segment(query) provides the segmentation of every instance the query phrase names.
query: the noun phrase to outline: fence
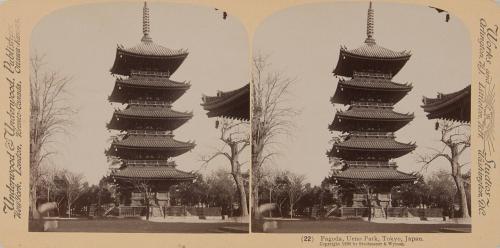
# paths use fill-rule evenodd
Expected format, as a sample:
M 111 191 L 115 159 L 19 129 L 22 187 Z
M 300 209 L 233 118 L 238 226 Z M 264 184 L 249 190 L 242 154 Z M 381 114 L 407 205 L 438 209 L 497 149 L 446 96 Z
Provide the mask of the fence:
M 443 212 L 441 208 L 416 208 L 394 207 L 390 207 L 382 210 L 385 210 L 387 214 L 387 217 L 399 217 L 404 218 L 408 217 L 433 218 L 431 217 L 439 218 L 443 216 Z M 339 209 L 342 217 L 368 217 L 368 208 L 364 207 L 343 207 Z
M 221 216 L 222 207 L 198 207 L 176 206 L 150 206 L 150 216 L 158 217 L 177 216 Z M 122 217 L 130 217 L 145 216 L 147 211 L 145 206 L 118 206 L 118 215 Z

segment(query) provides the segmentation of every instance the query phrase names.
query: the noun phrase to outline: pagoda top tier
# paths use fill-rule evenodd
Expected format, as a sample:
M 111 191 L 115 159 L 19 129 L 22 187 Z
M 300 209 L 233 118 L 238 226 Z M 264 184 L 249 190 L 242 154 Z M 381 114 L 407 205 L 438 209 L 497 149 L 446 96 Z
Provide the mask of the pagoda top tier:
M 143 36 L 140 43 L 135 46 L 127 48 L 122 45 L 118 45 L 114 64 L 110 71 L 114 74 L 129 76 L 132 70 L 154 71 L 165 72 L 170 75 L 174 73 L 188 55 L 188 51 L 185 49 L 173 49 L 167 48 L 153 42 L 150 32 L 149 9 L 145 1 L 143 11 Z
M 390 76 L 391 78 L 397 74 L 407 62 L 411 55 L 410 51 L 404 51 L 398 52 L 383 47 L 376 44 L 374 37 L 374 11 L 370 2 L 367 21 L 367 37 L 364 44 L 360 47 L 353 49 L 348 49 L 344 46 L 340 48 L 339 59 L 337 65 L 333 72 L 336 75 L 348 77 L 353 77 L 354 72 L 373 72 L 386 74 Z

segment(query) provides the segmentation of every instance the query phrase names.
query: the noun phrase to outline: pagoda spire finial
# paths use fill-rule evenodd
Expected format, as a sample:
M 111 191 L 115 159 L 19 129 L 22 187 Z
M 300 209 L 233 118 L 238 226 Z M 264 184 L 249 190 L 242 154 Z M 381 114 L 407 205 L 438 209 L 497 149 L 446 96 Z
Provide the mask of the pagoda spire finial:
M 152 40 L 150 36 L 149 37 L 150 29 L 149 10 L 148 6 L 146 1 L 144 2 L 143 13 L 143 36 L 141 40 L 141 41 L 146 42 L 152 42 Z
M 369 6 L 367 20 L 367 37 L 365 41 L 365 43 L 370 44 L 375 44 L 375 39 L 373 38 L 374 30 L 374 11 L 372 7 L 372 3 L 370 0 Z

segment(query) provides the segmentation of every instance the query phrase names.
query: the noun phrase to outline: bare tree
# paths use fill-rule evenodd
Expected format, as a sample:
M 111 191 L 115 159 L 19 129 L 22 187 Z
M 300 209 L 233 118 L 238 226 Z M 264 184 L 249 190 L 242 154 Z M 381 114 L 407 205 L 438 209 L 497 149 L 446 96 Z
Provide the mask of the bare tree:
M 84 193 L 86 189 L 85 185 L 83 181 L 84 177 L 83 174 L 70 172 L 71 171 L 64 170 L 63 172 L 65 187 L 64 192 L 65 190 L 65 198 L 67 203 L 68 217 L 71 218 L 71 214 L 72 212 L 71 208 L 73 204 L 74 203 L 78 200 L 80 196 Z
M 37 193 L 37 188 L 43 175 L 40 168 L 47 158 L 56 153 L 53 149 L 50 148 L 50 143 L 54 142 L 54 138 L 57 134 L 64 133 L 71 122 L 71 117 L 76 111 L 67 104 L 65 96 L 68 84 L 72 81 L 70 77 L 60 75 L 57 71 L 47 71 L 44 66 L 43 57 L 36 54 L 29 59 L 31 63 L 30 80 L 30 101 L 31 99 L 30 112 L 30 208 L 32 214 L 36 213 Z
M 278 138 L 283 135 L 289 135 L 292 124 L 292 117 L 299 113 L 287 104 L 287 98 L 290 93 L 290 88 L 295 80 L 284 77 L 280 72 L 269 72 L 269 65 L 265 56 L 259 55 L 253 58 L 252 83 L 252 168 L 252 205 L 254 210 L 258 210 L 259 196 L 258 188 L 262 177 L 261 172 L 261 167 L 278 152 L 275 145 L 278 143 Z M 255 217 L 259 218 L 259 213 L 254 211 Z
M 287 189 L 290 207 L 290 218 L 293 218 L 294 210 L 294 205 L 301 199 L 305 192 L 304 184 L 303 183 L 305 179 L 305 175 L 300 175 L 292 173 L 289 173 L 289 184 Z
M 225 143 L 224 147 L 219 150 L 207 159 L 201 158 L 207 163 L 219 156 L 223 156 L 227 158 L 231 165 L 231 174 L 236 184 L 239 195 L 239 202 L 242 216 L 248 216 L 249 212 L 248 210 L 247 197 L 242 173 L 241 169 L 242 165 L 239 160 L 240 155 L 250 144 L 250 139 L 248 129 L 248 123 L 243 121 L 231 120 L 223 118 L 220 124 L 217 122 L 221 132 L 219 139 Z M 225 146 L 229 147 L 229 152 L 225 151 Z
M 432 152 L 430 154 L 422 155 L 418 155 L 418 161 L 423 164 L 422 169 L 426 169 L 433 161 L 439 158 L 444 158 L 449 162 L 451 169 L 451 176 L 452 176 L 460 198 L 461 217 L 466 219 L 470 218 L 466 190 L 466 184 L 467 182 L 464 178 L 463 168 L 471 163 L 469 162 L 463 164 L 461 160 L 463 153 L 471 146 L 470 128 L 470 124 L 466 123 L 460 123 L 448 121 L 438 121 L 436 124 L 436 130 L 439 130 L 441 135 L 440 140 L 442 144 L 442 148 L 440 149 L 431 148 Z

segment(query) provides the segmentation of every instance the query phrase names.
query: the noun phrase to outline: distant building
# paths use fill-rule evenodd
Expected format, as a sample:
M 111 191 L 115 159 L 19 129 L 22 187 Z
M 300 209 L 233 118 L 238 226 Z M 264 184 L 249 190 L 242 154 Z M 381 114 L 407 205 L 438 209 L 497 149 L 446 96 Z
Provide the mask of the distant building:
M 423 97 L 423 103 L 422 107 L 425 112 L 427 112 L 427 119 L 439 119 L 455 121 L 464 122 L 470 122 L 471 112 L 471 85 L 469 85 L 463 89 L 456 92 L 451 93 L 447 94 L 439 93 L 436 98 L 431 98 Z
M 333 121 L 329 127 L 330 131 L 339 131 L 343 133 L 343 137 L 335 143 L 327 155 L 341 160 L 342 167 L 331 178 L 340 186 L 342 194 L 342 215 L 366 215 L 366 208 L 369 202 L 375 211 L 375 216 L 384 216 L 384 209 L 391 206 L 391 189 L 395 186 L 415 181 L 415 176 L 397 170 L 397 164 L 391 160 L 405 155 L 413 151 L 417 146 L 413 143 L 401 143 L 396 141 L 394 133 L 413 120 L 414 115 L 395 112 L 394 105 L 404 97 L 412 89 L 411 85 L 392 82 L 391 79 L 399 72 L 409 59 L 411 55 L 408 51 L 398 52 L 377 45 L 374 38 L 374 12 L 370 3 L 367 22 L 367 37 L 363 46 L 352 50 L 342 47 L 337 65 L 333 72 L 337 76 L 341 76 L 331 102 L 350 106 L 346 111 L 338 111 Z
M 171 104 L 184 94 L 191 87 L 188 83 L 171 80 L 170 77 L 182 63 L 189 53 L 185 50 L 173 50 L 154 43 L 150 35 L 149 9 L 145 2 L 143 10 L 143 36 L 139 44 L 128 49 L 118 45 L 115 61 L 111 71 L 112 75 L 122 75 L 116 79 L 115 86 L 109 98 L 111 102 L 126 104 L 125 108 L 114 112 L 108 128 L 124 132 L 124 137 L 113 141 L 107 153 L 108 156 L 119 158 L 121 162 L 120 167 L 112 171 L 111 176 L 118 186 L 121 206 L 145 206 L 144 195 L 133 185 L 137 182 L 143 182 L 150 185 L 152 193 L 150 203 L 154 206 L 170 206 L 169 188 L 173 185 L 186 181 L 191 181 L 195 179 L 194 174 L 178 170 L 172 158 L 184 154 L 195 147 L 194 142 L 183 142 L 174 139 L 173 131 L 191 119 L 194 114 L 172 110 Z

